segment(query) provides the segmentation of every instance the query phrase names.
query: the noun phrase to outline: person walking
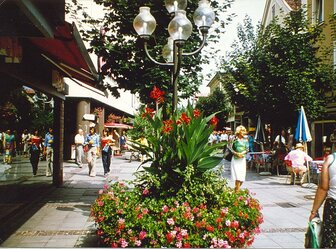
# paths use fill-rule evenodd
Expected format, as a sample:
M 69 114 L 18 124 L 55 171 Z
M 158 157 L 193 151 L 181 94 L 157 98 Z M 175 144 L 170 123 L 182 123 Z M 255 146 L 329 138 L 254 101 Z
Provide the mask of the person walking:
M 245 180 L 246 176 L 246 155 L 249 150 L 249 145 L 248 140 L 246 136 L 246 128 L 241 125 L 236 128 L 235 134 L 235 138 L 231 141 L 231 150 L 232 148 L 233 156 L 231 162 L 231 177 L 234 182 L 235 180 L 235 191 L 237 192 L 239 191 L 242 184 Z
M 124 131 L 122 131 L 122 134 L 119 139 L 120 149 L 123 150 L 127 150 L 127 144 L 126 146 L 127 140 L 126 132 Z
M 104 174 L 105 176 L 109 174 L 111 161 L 112 150 L 111 146 L 113 145 L 115 141 L 112 136 L 113 135 L 110 135 L 108 130 L 106 128 L 104 131 L 103 129 L 103 134 L 101 138 L 102 157 L 102 161 L 104 170 Z
M 8 129 L 5 134 L 4 137 L 3 143 L 5 150 L 5 152 L 4 163 L 9 164 L 13 163 L 12 162 L 12 158 L 14 153 L 15 153 L 16 147 L 16 140 L 14 134 L 13 135 L 10 129 Z
M 75 144 L 76 158 L 76 163 L 80 169 L 81 167 L 82 169 L 84 157 L 84 147 L 83 149 L 84 143 L 84 139 L 85 139 L 83 134 L 83 130 L 80 128 L 74 139 Z
M 30 160 L 32 167 L 33 172 L 33 176 L 36 176 L 37 174 L 38 166 L 40 155 L 42 148 L 41 143 L 42 145 L 42 139 L 39 135 L 39 131 L 37 130 L 36 129 L 32 135 L 31 135 L 29 140 L 28 142 L 30 146 L 29 153 L 30 151 Z
M 325 160 L 322 167 L 321 176 L 321 180 L 315 195 L 315 197 L 310 215 L 309 220 L 310 221 L 318 215 L 318 210 L 325 201 L 323 213 L 322 242 L 320 248 L 336 248 L 336 166 L 335 153 L 328 155 Z
M 89 147 L 89 149 L 87 153 L 87 158 L 89 169 L 89 176 L 94 177 L 96 176 L 96 162 L 97 156 L 99 153 L 100 144 L 99 141 L 99 136 L 100 135 L 96 134 L 96 131 L 94 127 L 91 127 L 85 139 L 84 144 L 87 144 Z
M 29 153 L 29 142 L 31 138 L 31 134 L 28 133 L 27 129 L 24 129 L 24 130 L 21 136 L 21 139 L 23 156 L 27 158 Z
M 46 171 L 46 176 L 48 177 L 52 176 L 53 168 L 53 154 L 54 156 L 53 145 L 54 141 L 53 130 L 52 128 L 49 128 L 48 131 L 45 136 L 44 143 L 44 151 L 43 153 L 46 157 L 47 164 Z

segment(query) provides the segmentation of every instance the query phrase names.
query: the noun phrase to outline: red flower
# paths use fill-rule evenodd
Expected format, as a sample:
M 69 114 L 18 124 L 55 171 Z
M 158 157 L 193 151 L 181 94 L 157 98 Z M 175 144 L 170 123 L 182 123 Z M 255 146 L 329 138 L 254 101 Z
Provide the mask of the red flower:
M 215 115 L 210 121 L 211 125 L 212 125 L 216 126 L 219 120 L 218 119 Z
M 171 233 L 167 233 L 166 236 L 166 240 L 167 238 L 168 243 L 171 243 L 174 239 L 173 235 Z
M 154 86 L 153 90 L 150 92 L 150 96 L 151 98 L 156 100 L 159 103 L 163 103 L 164 101 L 164 97 L 163 97 L 165 93 L 165 92 L 160 90 L 158 87 Z
M 170 131 L 174 128 L 172 127 L 173 121 L 174 120 L 165 120 L 167 121 L 163 121 L 164 126 L 163 129 L 163 133 L 167 133 L 166 134 L 170 133 Z
M 183 246 L 183 248 L 191 248 L 191 247 L 190 243 L 186 242 Z
M 210 225 L 207 225 L 206 228 L 207 231 L 212 232 L 214 231 L 214 227 Z
M 139 234 L 139 239 L 141 240 L 145 239 L 147 235 L 146 231 L 141 231 Z
M 221 223 L 222 222 L 222 218 L 217 218 L 216 221 L 217 223 Z
M 190 123 L 191 118 L 187 116 L 187 114 L 186 113 L 182 113 L 182 114 L 179 120 L 187 125 Z
M 142 118 L 144 118 L 148 116 L 150 116 L 152 118 L 154 114 L 154 109 L 150 108 L 147 108 L 146 106 L 145 111 L 142 115 Z
M 201 111 L 197 109 L 195 109 L 194 111 L 193 109 L 193 114 L 195 118 L 197 118 L 201 115 Z

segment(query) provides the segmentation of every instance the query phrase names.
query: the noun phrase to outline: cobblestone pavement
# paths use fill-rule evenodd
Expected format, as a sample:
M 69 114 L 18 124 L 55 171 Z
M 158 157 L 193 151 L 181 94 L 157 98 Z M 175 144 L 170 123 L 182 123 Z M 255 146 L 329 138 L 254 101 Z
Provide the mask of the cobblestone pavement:
M 89 177 L 87 167 L 79 168 L 72 162 L 64 162 L 64 186 L 57 188 L 51 185 L 51 177 L 44 177 L 45 162 L 40 162 L 38 176 L 34 178 L 31 173 L 31 167 L 27 159 L 18 157 L 10 168 L 6 165 L 0 164 L 0 247 L 28 247 L 37 248 L 64 247 L 68 248 L 79 247 L 99 247 L 95 234 L 94 221 L 89 217 L 91 205 L 97 196 L 98 191 L 106 183 L 106 179 L 103 175 L 102 159 L 98 159 L 97 172 L 97 177 Z M 262 176 L 253 170 L 248 170 L 247 179 L 242 187 L 247 188 L 257 196 L 263 206 L 264 222 L 261 227 L 262 231 L 256 238 L 252 248 L 303 248 L 305 231 L 316 185 L 310 184 L 303 187 L 286 183 L 286 176 Z M 109 177 L 115 180 L 128 180 L 133 179 L 133 174 L 141 163 L 137 161 L 130 162 L 122 157 L 115 157 L 112 161 L 111 173 Z M 230 179 L 229 162 L 223 161 L 223 177 Z M 233 182 L 229 181 L 229 185 L 233 187 Z

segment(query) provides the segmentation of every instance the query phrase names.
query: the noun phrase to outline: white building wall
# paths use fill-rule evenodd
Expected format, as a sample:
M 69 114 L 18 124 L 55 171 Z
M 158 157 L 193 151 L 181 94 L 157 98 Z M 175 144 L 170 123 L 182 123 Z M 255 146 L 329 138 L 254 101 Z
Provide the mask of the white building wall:
M 282 24 L 285 15 L 289 13 L 291 10 L 290 6 L 287 4 L 285 0 L 266 0 L 266 2 L 262 20 L 262 25 L 265 27 L 270 24 L 274 17 L 277 16 L 280 24 L 281 22 Z
M 96 99 L 108 105 L 133 115 L 135 114 L 140 105 L 139 97 L 133 94 L 129 91 L 119 90 L 120 96 L 121 97 L 117 98 L 113 97 L 108 91 L 102 92 L 98 91 L 95 89 L 88 86 L 83 87 L 77 83 L 67 79 L 66 82 L 69 88 L 69 92 L 68 97 L 87 97 Z M 78 0 L 79 4 L 80 4 L 84 7 L 86 12 L 91 16 L 93 16 L 96 18 L 102 18 L 104 15 L 103 7 L 99 5 L 95 4 L 94 0 Z M 81 11 L 77 16 L 66 15 L 66 21 L 71 23 L 74 22 L 79 29 L 86 29 L 82 21 Z M 98 58 L 95 54 L 91 53 L 90 57 L 98 72 Z M 103 80 L 107 83 L 111 85 L 117 85 L 111 78 L 107 77 Z M 84 41 L 86 47 L 88 48 L 89 44 Z M 66 0 L 67 3 L 71 3 L 71 0 Z

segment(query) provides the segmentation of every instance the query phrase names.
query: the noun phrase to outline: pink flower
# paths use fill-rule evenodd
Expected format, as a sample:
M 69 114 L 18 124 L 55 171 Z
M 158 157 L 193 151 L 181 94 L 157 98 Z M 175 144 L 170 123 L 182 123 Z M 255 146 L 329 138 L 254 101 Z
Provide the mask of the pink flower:
M 176 239 L 179 241 L 182 241 L 183 237 L 181 233 L 180 233 L 176 235 Z
M 103 188 L 102 190 L 101 188 L 98 192 L 99 195 L 102 195 L 104 192 Z
M 139 236 L 140 240 L 141 240 L 145 239 L 147 235 L 146 231 L 141 231 L 139 234 Z
M 176 242 L 175 246 L 178 248 L 182 248 L 182 243 L 183 242 L 179 241 L 177 242 Z
M 97 205 L 98 203 L 98 207 L 99 205 L 100 207 L 104 205 L 104 201 L 98 201 Z
M 228 228 L 229 226 L 230 228 L 231 222 L 230 220 L 226 220 L 225 224 Z
M 136 246 L 140 247 L 141 245 L 141 241 L 140 240 L 136 240 L 135 243 Z
M 230 248 L 229 243 L 228 245 L 228 241 L 224 241 L 223 239 L 218 239 L 218 247 L 223 248 Z
M 121 239 L 121 246 L 122 248 L 126 248 L 128 245 L 128 243 L 125 239 Z
M 145 207 L 142 211 L 143 214 L 148 214 L 149 210 L 146 208 Z
M 220 214 L 221 212 L 221 217 L 224 217 L 226 213 L 227 214 L 229 210 L 226 206 L 226 208 L 221 209 Z
M 188 235 L 188 231 L 185 229 L 181 229 L 181 235 L 184 237 Z
M 106 184 L 102 187 L 105 189 L 108 189 L 109 187 L 110 186 Z
M 145 188 L 142 193 L 144 195 L 148 195 L 149 194 L 149 190 L 146 188 Z
M 162 208 L 163 212 L 167 213 L 169 211 L 169 207 L 166 205 L 165 204 Z
M 118 224 L 124 224 L 125 220 L 125 219 L 120 218 L 118 221 Z
M 174 218 L 169 218 L 168 217 L 167 222 L 169 225 L 174 225 L 175 223 L 173 219 Z

